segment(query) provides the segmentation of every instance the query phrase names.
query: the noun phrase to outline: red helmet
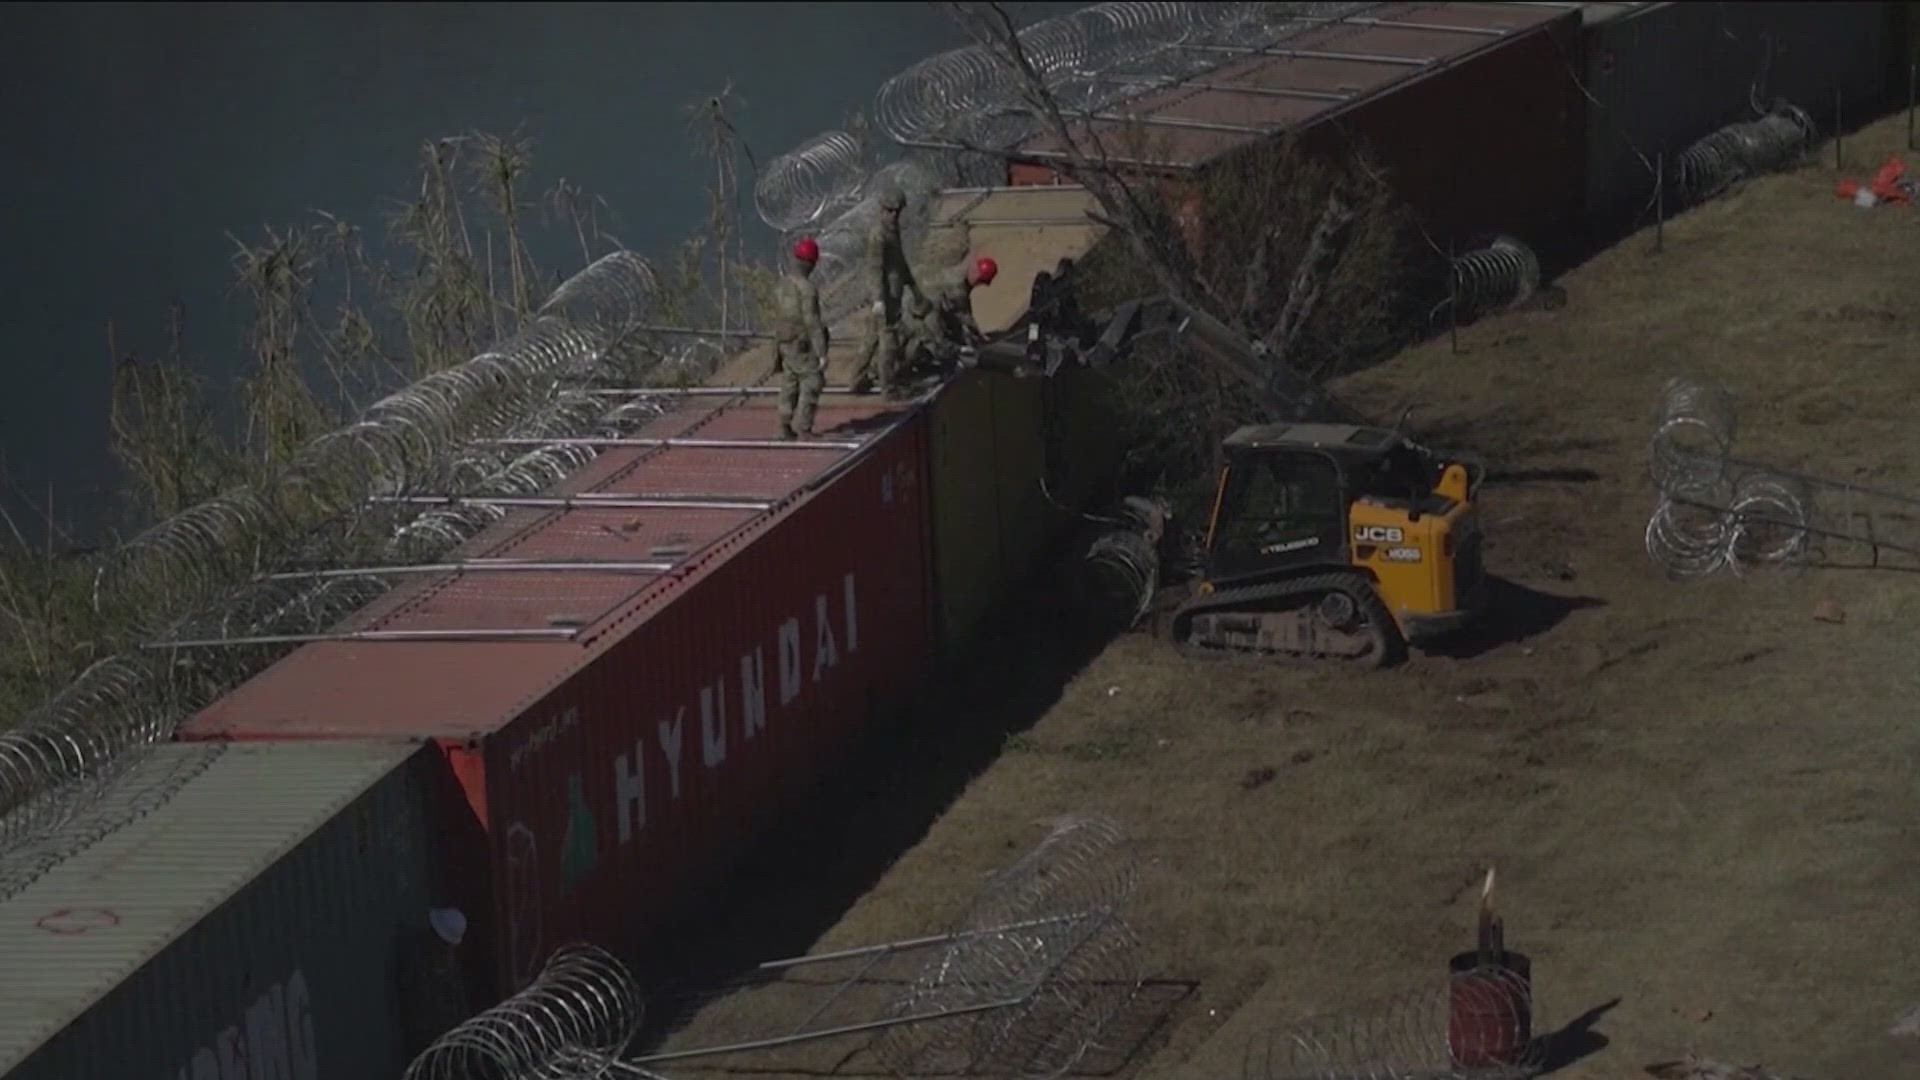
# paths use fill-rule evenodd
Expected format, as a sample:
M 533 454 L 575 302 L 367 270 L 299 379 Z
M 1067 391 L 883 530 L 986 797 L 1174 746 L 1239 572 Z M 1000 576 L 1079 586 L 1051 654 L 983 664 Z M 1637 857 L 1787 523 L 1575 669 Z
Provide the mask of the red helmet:
M 818 261 L 820 253 L 818 244 L 813 237 L 803 237 L 795 243 L 793 250 L 794 257 L 804 262 L 813 263 Z
M 991 258 L 982 256 L 975 261 L 974 270 L 976 279 L 981 285 L 991 284 L 997 274 L 997 263 Z

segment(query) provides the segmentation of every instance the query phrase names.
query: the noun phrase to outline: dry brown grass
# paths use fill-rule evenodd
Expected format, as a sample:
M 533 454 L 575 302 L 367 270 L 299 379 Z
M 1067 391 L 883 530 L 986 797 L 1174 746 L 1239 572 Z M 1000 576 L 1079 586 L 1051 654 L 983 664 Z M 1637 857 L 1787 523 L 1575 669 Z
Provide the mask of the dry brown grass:
M 1915 1059 L 1883 1034 L 1895 1013 L 1920 997 L 1919 891 L 1920 729 L 1912 715 L 1920 576 L 1894 572 L 1804 571 L 1746 581 L 1669 584 L 1647 562 L 1640 535 L 1655 496 L 1645 468 L 1655 390 L 1675 370 L 1725 379 L 1742 408 L 1744 454 L 1841 478 L 1872 469 L 1883 485 L 1920 492 L 1920 435 L 1913 423 L 1920 368 L 1920 210 L 1857 210 L 1834 198 L 1830 147 L 1817 165 L 1758 183 L 1668 224 L 1664 253 L 1639 235 L 1567 276 L 1565 310 L 1517 314 L 1465 329 L 1461 356 L 1431 342 L 1346 382 L 1342 390 L 1370 409 L 1425 400 L 1424 422 L 1465 434 L 1514 468 L 1591 468 L 1598 481 L 1495 487 L 1486 497 L 1492 571 L 1542 594 L 1598 600 L 1539 633 L 1466 659 L 1419 658 L 1399 670 L 1359 678 L 1234 664 L 1196 669 L 1142 636 L 1120 640 L 1091 662 L 828 934 L 822 948 L 921 932 L 940 922 L 986 873 L 1038 837 L 1033 819 L 1072 809 L 1117 814 L 1152 861 L 1137 911 L 1157 972 L 1201 981 L 1142 1076 L 1238 1076 L 1241 1050 L 1253 1033 L 1438 978 L 1448 954 L 1469 944 L 1472 886 L 1490 861 L 1499 865 L 1510 944 L 1531 954 L 1548 1027 L 1617 997 L 1622 1003 L 1596 1025 L 1612 1043 L 1558 1075 L 1617 1078 L 1689 1049 L 1828 1079 L 1914 1075 Z M 1849 138 L 1849 158 L 1861 173 L 1899 146 L 1903 118 Z M 1846 606 L 1844 626 L 1809 618 L 1820 596 Z M 1241 779 L 1262 765 L 1278 776 L 1249 791 Z

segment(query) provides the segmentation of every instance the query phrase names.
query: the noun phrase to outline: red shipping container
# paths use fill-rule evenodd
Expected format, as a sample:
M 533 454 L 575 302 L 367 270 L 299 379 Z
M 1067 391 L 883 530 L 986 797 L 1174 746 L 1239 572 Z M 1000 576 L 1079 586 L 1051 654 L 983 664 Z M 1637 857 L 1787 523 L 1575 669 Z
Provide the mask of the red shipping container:
M 383 600 L 374 630 L 488 630 L 557 610 L 588 625 L 573 641 L 325 641 L 304 646 L 184 725 L 181 737 L 278 739 L 416 736 L 440 742 L 464 786 L 466 823 L 483 829 L 485 852 L 450 847 L 444 857 L 475 877 L 466 896 L 475 941 L 490 953 L 494 994 L 522 985 L 556 946 L 582 940 L 630 949 L 720 881 L 747 846 L 846 756 L 876 716 L 905 704 L 932 653 L 926 417 L 882 405 L 823 405 L 818 426 L 826 439 L 873 436 L 864 448 L 684 446 L 607 452 L 566 486 L 601 497 L 697 495 L 780 499 L 777 509 L 564 509 L 483 552 L 489 557 L 635 559 L 670 544 L 697 549 L 670 573 L 636 586 L 634 576 L 577 571 L 467 574 Z M 769 407 L 692 405 L 653 424 L 642 436 L 764 440 L 773 425 Z

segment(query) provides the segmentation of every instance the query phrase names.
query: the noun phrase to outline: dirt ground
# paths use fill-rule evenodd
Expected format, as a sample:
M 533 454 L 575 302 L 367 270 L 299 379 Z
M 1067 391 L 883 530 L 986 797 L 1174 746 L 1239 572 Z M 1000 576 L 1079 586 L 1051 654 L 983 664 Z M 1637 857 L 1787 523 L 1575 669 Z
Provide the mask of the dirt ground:
M 1818 474 L 1920 492 L 1920 208 L 1858 209 L 1836 199 L 1830 146 L 1798 172 L 1764 180 L 1668 223 L 1658 254 L 1648 231 L 1565 276 L 1568 306 L 1487 320 L 1462 330 L 1458 355 L 1439 339 L 1349 380 L 1341 390 L 1375 415 L 1419 401 L 1414 423 L 1483 449 L 1503 469 L 1593 471 L 1597 478 L 1491 485 L 1483 495 L 1501 639 L 1470 656 L 1422 656 L 1383 674 L 1343 675 L 1235 664 L 1190 666 L 1143 634 L 1117 640 L 1057 690 L 1039 674 L 1053 654 L 1028 642 L 949 697 L 947 722 L 990 726 L 1005 736 L 973 764 L 925 829 L 887 823 L 888 811 L 922 795 L 914 761 L 873 778 L 841 841 L 899 855 L 812 948 L 840 947 L 937 930 L 981 880 L 1044 835 L 1036 821 L 1065 811 L 1107 812 L 1124 826 L 1148 867 L 1130 913 L 1153 975 L 1196 984 L 1130 1069 L 1138 1077 L 1239 1076 L 1248 1041 L 1314 1014 L 1432 985 L 1451 953 L 1470 946 L 1473 887 L 1496 864 L 1509 945 L 1532 955 L 1540 1032 L 1611 1003 L 1557 1077 L 1615 1079 L 1688 1051 L 1822 1080 L 1920 1076 L 1920 1046 L 1886 1036 L 1896 1014 L 1920 998 L 1920 729 L 1914 710 L 1920 576 L 1903 570 L 1812 569 L 1676 584 L 1649 563 L 1641 538 L 1656 496 L 1646 471 L 1656 393 L 1668 376 L 1687 371 L 1723 380 L 1740 406 L 1739 454 Z M 1850 173 L 1867 175 L 1904 137 L 1901 117 L 1847 138 Z M 770 1005 L 751 1010 L 760 1034 L 795 1023 Z M 1824 597 L 1845 608 L 1843 625 L 1811 618 Z M 701 1043 L 719 1029 L 697 1021 L 675 1044 Z M 959 754 L 928 733 L 921 755 Z M 741 1065 L 783 1071 L 766 1056 Z

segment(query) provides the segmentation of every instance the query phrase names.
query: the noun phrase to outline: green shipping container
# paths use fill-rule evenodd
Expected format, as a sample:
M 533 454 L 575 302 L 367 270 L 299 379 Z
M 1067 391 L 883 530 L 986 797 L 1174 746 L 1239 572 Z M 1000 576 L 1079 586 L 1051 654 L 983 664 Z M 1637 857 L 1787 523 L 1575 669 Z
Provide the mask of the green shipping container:
M 397 1078 L 418 1042 L 465 1012 L 454 975 L 432 982 L 427 928 L 434 838 L 428 831 L 424 763 L 418 745 L 354 741 L 340 743 L 163 745 L 155 748 L 37 845 L 39 865 L 9 864 L 0 923 L 0 1074 L 12 1080 L 257 1080 Z
M 1043 555 L 1070 518 L 1061 506 L 1085 508 L 1113 467 L 1116 448 L 1098 390 L 1098 375 L 1074 369 L 1050 379 L 1024 378 L 975 372 L 954 381 L 935 401 L 932 426 L 933 553 L 941 647 L 949 649 L 967 640 L 990 609 L 1013 587 L 1034 574 Z
M 934 402 L 931 449 L 934 572 L 938 598 L 937 615 L 942 648 L 951 648 L 967 640 L 1006 589 L 1030 571 L 1058 521 L 1039 486 L 1046 469 L 1042 381 L 975 372 L 953 381 Z

